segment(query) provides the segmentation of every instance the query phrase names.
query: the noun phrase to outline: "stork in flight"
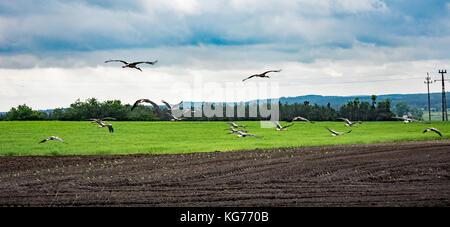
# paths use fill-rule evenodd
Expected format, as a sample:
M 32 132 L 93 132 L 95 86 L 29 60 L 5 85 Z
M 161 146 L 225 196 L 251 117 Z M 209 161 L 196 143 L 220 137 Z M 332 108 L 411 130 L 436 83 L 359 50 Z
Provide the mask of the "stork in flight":
M 337 136 L 349 133 L 353 130 L 351 130 L 347 132 L 337 132 L 329 128 L 326 129 L 332 133 L 332 136 Z
M 170 114 L 168 114 L 171 119 L 171 121 L 175 121 L 182 120 L 182 118 L 177 118 L 173 115 L 172 111 L 178 109 L 179 111 L 179 107 L 183 102 L 182 100 L 180 103 L 173 105 L 171 105 L 167 102 L 163 100 L 161 100 L 167 107 Z M 189 114 L 193 112 L 196 112 L 189 109 L 187 109 L 183 111 L 181 115 Z
M 159 114 L 161 113 L 160 110 L 159 106 L 155 103 L 152 101 L 148 99 L 140 99 L 136 101 L 132 107 L 131 110 L 132 111 L 141 103 L 150 103 L 154 108 L 157 112 Z
M 108 127 L 110 133 L 113 133 L 114 131 L 112 124 L 108 124 L 102 121 L 108 119 L 115 120 L 114 118 L 106 117 L 107 118 L 99 119 L 88 119 L 92 121 L 92 123 L 96 123 L 99 124 L 99 128 Z
M 280 70 L 270 70 L 260 74 L 255 74 L 248 77 L 242 80 L 243 82 L 251 78 L 256 77 L 267 78 L 271 78 L 265 74 L 268 74 L 266 73 L 275 72 L 281 72 L 281 68 Z
M 176 117 L 171 113 L 168 112 L 166 113 L 169 117 L 171 122 L 172 120 L 172 122 L 175 121 L 180 121 L 184 120 L 184 118 L 180 118 Z
M 113 120 L 116 120 L 116 118 L 108 117 L 104 117 L 106 118 L 97 119 L 95 118 L 87 119 L 93 122 L 91 123 L 97 123 L 97 121 Z
M 227 122 L 227 124 L 228 124 L 233 128 L 239 128 L 240 127 L 244 128 L 247 126 L 243 125 L 238 125 L 232 122 Z
M 247 133 L 245 133 L 240 131 L 234 130 L 236 131 L 233 131 L 229 134 L 234 133 L 238 134 L 237 138 L 238 137 L 239 138 L 243 137 L 252 136 L 257 138 L 261 138 L 262 137 L 253 134 Z
M 51 140 L 56 140 L 66 144 L 67 143 L 60 138 L 55 136 L 51 136 L 47 138 L 39 142 L 39 143 L 43 143 L 48 141 Z
M 356 123 L 357 124 L 361 124 L 362 123 L 361 121 L 355 122 L 351 122 L 349 119 L 345 118 L 337 118 L 346 122 L 345 126 L 351 127 L 355 126 L 357 127 Z
M 434 128 L 428 128 L 422 132 L 425 133 L 431 131 L 435 132 L 436 133 L 440 136 L 442 137 L 442 134 L 438 129 Z
M 167 107 L 167 111 L 168 109 L 171 114 L 172 114 L 172 111 L 177 110 L 181 110 L 179 109 L 180 105 L 184 102 L 182 100 L 180 103 L 173 105 L 171 105 L 167 102 L 163 100 L 160 101 L 163 102 Z M 183 110 L 181 115 L 184 115 L 189 113 L 193 113 L 196 112 L 190 109 L 185 109 L 187 110 Z
M 401 116 L 403 117 L 400 117 L 396 116 L 392 118 L 403 120 L 404 123 L 407 124 L 405 123 L 415 122 L 419 122 L 423 123 L 422 121 L 414 119 L 413 118 L 406 115 Z
M 248 131 L 246 130 L 242 130 L 244 129 L 237 130 L 233 128 L 228 128 L 230 129 L 224 129 L 226 130 L 230 130 L 230 132 L 226 134 L 230 134 L 237 133 L 239 131 L 244 133 L 248 133 Z
M 287 121 L 287 122 L 300 121 L 305 121 L 311 123 L 315 123 L 313 122 L 312 122 L 309 120 L 303 117 L 299 116 L 293 118 L 292 119 Z
M 120 62 L 124 64 L 122 67 L 122 68 L 126 68 L 126 67 L 130 68 L 134 68 L 140 70 L 142 72 L 141 68 L 140 68 L 135 65 L 142 64 L 149 64 L 153 65 L 158 62 L 157 60 L 152 62 L 148 61 L 134 62 L 129 63 L 125 61 L 121 60 L 109 60 L 105 61 L 105 63 L 114 62 Z
M 277 127 L 277 131 L 287 130 L 287 128 L 295 124 L 292 124 L 285 126 L 284 127 L 280 125 L 278 121 L 275 122 L 273 122 L 276 126 Z
M 169 111 L 172 112 L 172 110 L 178 108 L 180 104 L 181 105 L 183 102 L 182 100 L 180 103 L 173 105 L 171 105 L 167 102 L 163 100 L 161 100 L 168 108 Z

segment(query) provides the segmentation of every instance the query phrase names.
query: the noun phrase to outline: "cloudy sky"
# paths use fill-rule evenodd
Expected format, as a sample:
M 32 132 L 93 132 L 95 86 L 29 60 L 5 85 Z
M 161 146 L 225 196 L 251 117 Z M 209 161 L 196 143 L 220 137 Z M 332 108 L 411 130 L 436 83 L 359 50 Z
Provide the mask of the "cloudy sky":
M 250 0 L 137 0 L 121 1 L 99 0 L 0 0 L 0 111 L 8 111 L 11 107 L 26 103 L 34 109 L 66 107 L 78 99 L 84 100 L 93 97 L 103 100 L 119 99 L 126 103 L 131 103 L 140 98 L 163 99 L 173 103 L 183 100 L 206 101 L 235 101 L 276 96 L 294 96 L 311 94 L 326 95 L 359 95 L 405 93 L 426 93 L 426 87 L 423 82 L 427 72 L 436 80 L 440 69 L 450 69 L 450 2 L 441 0 Z M 142 65 L 143 73 L 133 69 L 122 69 L 120 63 L 103 63 L 109 59 L 121 59 L 129 61 L 158 60 L 157 65 Z M 271 79 L 256 78 L 242 83 L 244 77 L 271 69 L 283 69 L 280 73 L 270 74 Z M 441 92 L 439 84 L 432 84 L 431 92 Z

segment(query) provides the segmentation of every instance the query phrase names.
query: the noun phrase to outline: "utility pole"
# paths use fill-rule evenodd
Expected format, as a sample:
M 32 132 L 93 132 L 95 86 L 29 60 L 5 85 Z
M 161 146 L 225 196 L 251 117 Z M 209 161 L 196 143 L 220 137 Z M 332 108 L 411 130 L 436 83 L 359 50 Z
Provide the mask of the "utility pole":
M 442 78 L 441 80 L 435 80 L 435 82 L 438 81 L 442 81 L 442 115 L 443 121 L 447 121 L 448 119 L 446 103 L 445 82 L 444 75 L 445 74 L 448 72 L 445 70 L 438 70 L 439 74 L 441 74 Z
M 431 117 L 430 102 L 430 93 L 429 84 L 431 84 L 432 83 L 431 78 L 428 73 L 427 71 L 427 77 L 425 79 L 427 80 L 423 82 L 426 84 L 427 84 L 428 96 L 428 107 L 429 117 L 429 121 L 431 121 Z

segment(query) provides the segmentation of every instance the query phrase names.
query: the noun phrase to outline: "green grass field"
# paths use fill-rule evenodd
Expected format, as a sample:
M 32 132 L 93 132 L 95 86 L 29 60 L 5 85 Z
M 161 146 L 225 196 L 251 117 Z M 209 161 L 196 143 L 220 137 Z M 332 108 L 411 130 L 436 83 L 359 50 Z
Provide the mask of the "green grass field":
M 431 112 L 431 121 L 442 121 L 442 112 Z M 424 111 L 423 114 L 422 118 L 427 121 L 429 120 L 429 116 L 428 111 Z M 450 118 L 450 114 L 448 114 L 449 119 Z
M 115 133 L 109 133 L 107 128 L 99 128 L 89 122 L 71 122 L 47 121 L 35 122 L 31 121 L 13 122 L 2 121 L 0 125 L 0 155 L 58 155 L 131 154 L 141 153 L 146 154 L 178 153 L 239 150 L 244 149 L 266 148 L 345 144 L 355 144 L 415 140 L 446 139 L 450 138 L 450 123 L 442 122 L 433 122 L 429 124 L 413 123 L 405 124 L 401 121 L 395 122 L 365 122 L 357 127 L 353 127 L 350 134 L 334 137 L 325 128 L 326 126 L 341 132 L 351 129 L 345 126 L 343 122 L 317 122 L 313 124 L 302 122 L 297 122 L 286 131 L 277 131 L 273 128 L 261 128 L 259 121 L 249 122 L 235 122 L 247 125 L 248 132 L 264 137 L 260 139 L 252 137 L 237 138 L 235 134 L 226 134 L 228 126 L 225 122 L 111 122 L 115 129 Z M 68 143 L 66 145 L 55 140 L 40 144 L 39 142 L 50 136 L 58 136 Z M 436 127 L 443 133 L 443 138 L 432 132 L 422 133 L 427 127 Z M 287 123 L 281 122 L 282 126 Z

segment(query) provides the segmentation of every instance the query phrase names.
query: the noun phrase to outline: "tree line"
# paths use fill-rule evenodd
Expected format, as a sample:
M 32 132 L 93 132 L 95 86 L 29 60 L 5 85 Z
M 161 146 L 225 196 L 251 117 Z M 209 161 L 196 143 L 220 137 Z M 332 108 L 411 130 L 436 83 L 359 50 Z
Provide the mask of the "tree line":
M 13 120 L 49 120 L 72 121 L 83 121 L 92 118 L 114 117 L 119 121 L 160 121 L 169 120 L 169 116 L 165 114 L 168 110 L 162 106 L 161 110 L 162 114 L 158 114 L 152 107 L 144 106 L 138 106 L 131 112 L 131 105 L 127 104 L 122 104 L 120 100 L 111 100 L 100 102 L 95 98 L 91 98 L 84 101 L 78 100 L 67 108 L 57 108 L 47 113 L 39 111 L 33 110 L 25 104 L 14 107 L 8 112 L 0 116 L 0 120 L 12 121 Z M 347 118 L 353 121 L 359 120 L 364 121 L 387 121 L 392 120 L 395 115 L 391 108 L 392 103 L 390 99 L 377 102 L 376 96 L 372 96 L 372 102 L 361 102 L 358 97 L 337 109 L 331 107 L 330 102 L 325 106 L 315 104 L 311 105 L 309 102 L 288 104 L 279 102 L 280 120 L 285 121 L 297 116 L 301 116 L 309 119 L 312 121 L 334 121 L 341 117 Z M 254 117 L 248 117 L 249 110 L 257 103 L 245 105 L 245 113 L 248 113 L 243 117 L 239 117 L 235 115 L 232 117 L 227 117 L 226 113 L 226 108 L 233 108 L 235 114 L 237 110 L 237 105 L 224 107 L 222 116 L 207 117 L 203 115 L 200 117 L 190 117 L 183 119 L 190 121 L 234 121 L 257 120 L 266 120 L 270 118 Z M 409 110 L 407 105 L 401 104 L 402 110 Z M 192 109 L 204 108 L 201 106 Z

